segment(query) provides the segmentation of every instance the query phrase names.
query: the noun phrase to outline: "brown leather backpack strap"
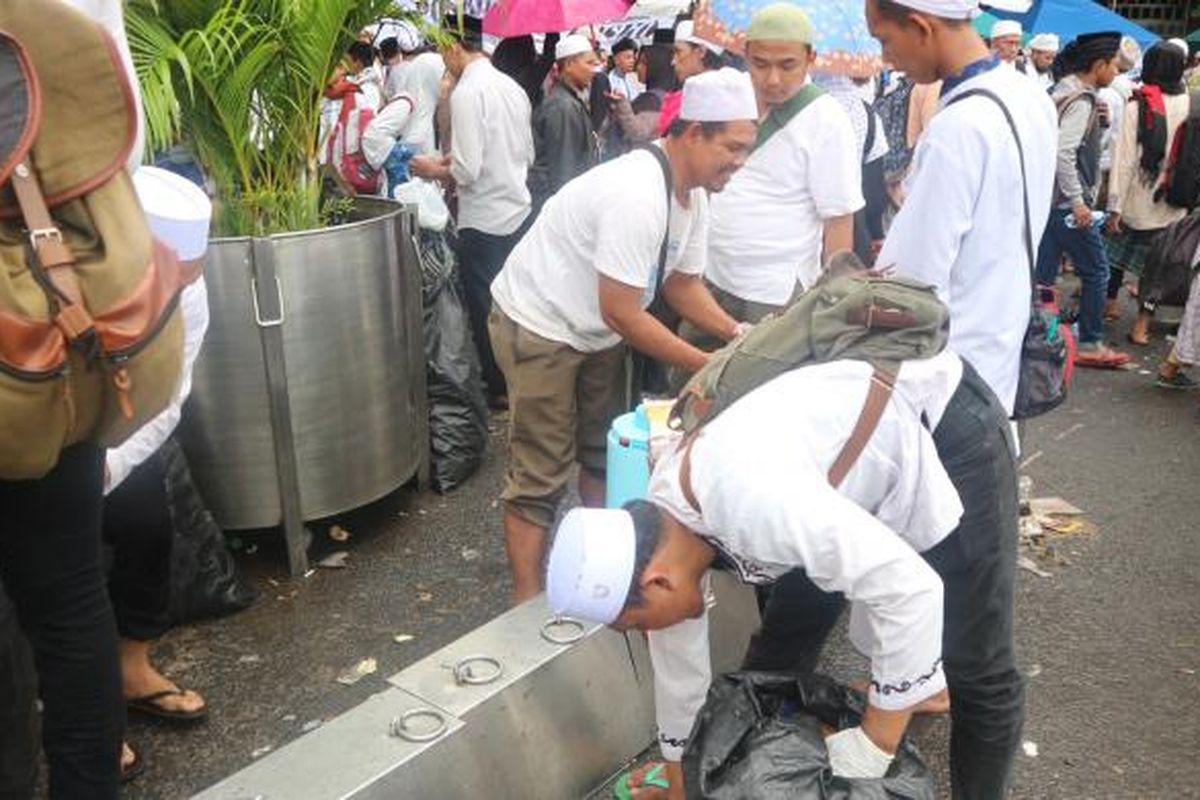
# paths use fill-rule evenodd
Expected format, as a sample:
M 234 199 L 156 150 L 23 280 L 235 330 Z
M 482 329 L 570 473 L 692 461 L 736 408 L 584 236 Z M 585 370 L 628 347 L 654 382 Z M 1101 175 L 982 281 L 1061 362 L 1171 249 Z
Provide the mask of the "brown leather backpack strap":
M 863 408 L 852 432 L 827 474 L 828 481 L 834 488 L 838 488 L 858 459 L 873 434 L 892 395 L 895 377 L 877 368 L 871 377 L 867 396 Z
M 694 432 L 685 437 L 680 445 L 683 449 L 683 454 L 680 464 L 679 476 L 681 492 L 684 498 L 697 514 L 701 514 L 702 510 L 695 496 L 691 481 L 691 458 L 692 446 L 696 438 L 696 433 Z
M 11 183 L 21 209 L 38 264 L 59 295 L 55 323 L 72 342 L 93 328 L 93 321 L 85 306 L 77 277 L 74 271 L 75 259 L 51 216 L 30 159 L 26 157 L 13 169 Z

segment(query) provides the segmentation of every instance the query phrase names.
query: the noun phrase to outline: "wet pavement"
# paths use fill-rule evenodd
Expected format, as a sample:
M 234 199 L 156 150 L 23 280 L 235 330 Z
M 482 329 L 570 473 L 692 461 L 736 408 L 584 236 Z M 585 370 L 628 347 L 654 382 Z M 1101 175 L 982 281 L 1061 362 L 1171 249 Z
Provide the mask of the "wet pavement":
M 1056 561 L 1040 563 L 1051 577 L 1018 572 L 1018 641 L 1021 666 L 1028 676 L 1027 753 L 1017 756 L 1013 798 L 1200 798 L 1200 626 L 1196 622 L 1200 561 L 1195 522 L 1200 515 L 1200 414 L 1197 395 L 1155 389 L 1152 373 L 1164 346 L 1160 330 L 1155 350 L 1142 352 L 1133 371 L 1082 373 L 1066 407 L 1026 427 L 1022 471 L 1034 480 L 1034 496 L 1061 496 L 1083 509 L 1100 533 L 1062 540 Z M 288 582 L 280 537 L 270 533 L 241 536 L 240 564 L 263 593 L 257 606 L 236 616 L 173 631 L 158 649 L 161 666 L 176 680 L 203 693 L 213 709 L 209 720 L 190 729 L 132 720 L 129 737 L 142 751 L 148 769 L 124 793 L 129 799 L 185 798 L 384 688 L 385 678 L 495 616 L 506 607 L 508 587 L 497 502 L 502 471 L 502 441 L 498 435 L 481 472 L 449 496 L 403 490 L 369 507 L 313 526 L 318 535 L 313 561 L 337 549 L 350 552 L 345 569 L 318 569 L 308 578 Z M 935 718 L 917 722 L 915 738 L 945 791 L 946 721 Z M 826 668 L 848 681 L 865 675 L 865 667 L 838 635 L 825 656 Z M 378 670 L 350 687 L 335 678 L 366 657 L 378 660 Z M 352 533 L 348 543 L 333 542 L 324 535 L 334 522 Z

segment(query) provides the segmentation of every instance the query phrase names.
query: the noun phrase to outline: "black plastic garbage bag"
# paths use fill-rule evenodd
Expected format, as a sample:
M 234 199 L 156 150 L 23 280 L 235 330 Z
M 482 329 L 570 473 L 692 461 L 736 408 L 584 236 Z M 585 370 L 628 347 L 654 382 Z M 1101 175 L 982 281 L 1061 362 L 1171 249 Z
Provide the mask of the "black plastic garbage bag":
M 424 342 L 427 367 L 427 383 L 431 455 L 431 480 L 435 491 L 447 492 L 459 486 L 477 470 L 482 460 L 488 440 L 488 414 L 479 363 L 465 309 L 457 284 L 452 244 L 444 233 L 422 228 L 419 240 L 423 276 Z
M 884 779 L 847 779 L 831 775 L 821 724 L 840 730 L 859 724 L 864 705 L 864 696 L 824 676 L 752 672 L 739 672 L 715 678 L 686 747 L 682 763 L 688 800 L 773 800 L 811 798 L 831 800 L 935 800 L 934 781 L 913 746 L 905 740 Z
M 222 531 L 209 512 L 193 482 L 182 450 L 175 438 L 171 436 L 153 457 L 160 459 L 166 484 L 173 538 L 171 560 L 169 617 L 173 625 L 226 615 L 250 607 L 257 598 L 257 592 L 240 577 Z

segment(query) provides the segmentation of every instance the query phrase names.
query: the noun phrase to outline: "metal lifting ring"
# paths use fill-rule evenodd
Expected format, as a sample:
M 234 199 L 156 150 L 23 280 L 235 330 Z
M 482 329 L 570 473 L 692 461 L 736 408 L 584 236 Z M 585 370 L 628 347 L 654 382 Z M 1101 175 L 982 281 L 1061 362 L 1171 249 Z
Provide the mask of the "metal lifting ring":
M 540 634 L 543 639 L 553 644 L 560 645 L 568 645 L 576 642 L 583 638 L 586 630 L 583 623 L 570 617 L 553 617 L 541 625 Z M 551 633 L 551 629 L 558 626 L 567 626 L 575 628 L 575 632 L 562 636 L 558 636 Z
M 398 717 L 393 718 L 389 726 L 389 734 L 394 737 L 401 738 L 414 743 L 421 743 L 433 741 L 442 735 L 448 726 L 445 716 L 439 711 L 431 708 L 417 708 L 404 713 Z M 412 719 L 427 718 L 436 720 L 436 724 L 433 729 L 425 733 L 413 733 L 408 730 L 408 724 Z
M 493 657 L 484 655 L 470 655 L 458 660 L 451 668 L 456 683 L 460 685 L 484 685 L 494 682 L 503 674 L 503 666 L 499 660 Z M 491 669 L 481 676 L 476 674 L 470 665 L 475 663 L 490 665 Z

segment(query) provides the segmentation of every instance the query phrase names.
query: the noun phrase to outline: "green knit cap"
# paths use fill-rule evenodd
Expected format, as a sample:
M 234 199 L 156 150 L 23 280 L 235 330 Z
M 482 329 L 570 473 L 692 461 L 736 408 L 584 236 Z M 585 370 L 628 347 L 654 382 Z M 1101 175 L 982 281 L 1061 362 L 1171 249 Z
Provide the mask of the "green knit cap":
M 746 35 L 747 42 L 770 40 L 795 42 L 812 45 L 814 38 L 814 29 L 808 16 L 802 8 L 789 2 L 778 2 L 760 8 L 753 16 Z

